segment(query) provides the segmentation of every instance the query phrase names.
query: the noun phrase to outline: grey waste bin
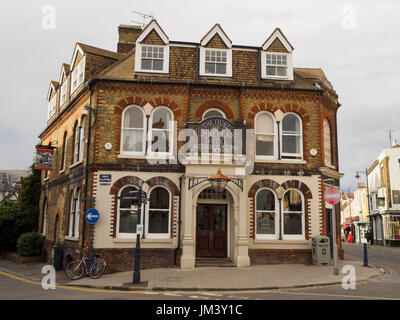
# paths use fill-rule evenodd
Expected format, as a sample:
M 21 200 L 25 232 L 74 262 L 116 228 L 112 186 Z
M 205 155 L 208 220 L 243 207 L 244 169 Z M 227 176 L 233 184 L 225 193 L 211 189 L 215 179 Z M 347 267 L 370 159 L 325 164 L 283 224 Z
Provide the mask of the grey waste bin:
M 55 270 L 62 270 L 63 264 L 63 250 L 62 246 L 54 246 L 52 247 L 51 256 L 51 264 L 54 266 Z
M 329 238 L 325 236 L 316 236 L 312 238 L 312 258 L 313 264 L 320 265 L 326 265 L 330 264 L 330 247 Z

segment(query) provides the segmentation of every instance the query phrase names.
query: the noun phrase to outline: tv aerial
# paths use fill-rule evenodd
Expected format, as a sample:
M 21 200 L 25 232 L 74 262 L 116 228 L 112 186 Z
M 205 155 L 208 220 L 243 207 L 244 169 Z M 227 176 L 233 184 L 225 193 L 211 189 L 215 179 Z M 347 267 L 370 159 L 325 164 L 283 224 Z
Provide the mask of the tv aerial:
M 143 29 L 153 18 L 154 20 L 154 17 L 151 12 L 151 14 L 147 14 L 136 11 L 133 11 L 131 12 L 139 16 L 142 20 L 142 22 L 136 21 L 131 20 L 131 22 L 137 25 L 142 27 Z

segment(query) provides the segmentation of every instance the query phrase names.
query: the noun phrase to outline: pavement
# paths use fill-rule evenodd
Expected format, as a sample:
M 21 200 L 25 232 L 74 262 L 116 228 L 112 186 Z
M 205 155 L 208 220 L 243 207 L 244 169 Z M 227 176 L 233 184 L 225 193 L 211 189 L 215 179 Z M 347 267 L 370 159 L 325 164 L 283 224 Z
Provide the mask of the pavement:
M 133 275 L 132 271 L 104 275 L 98 279 L 84 278 L 74 281 L 69 280 L 62 271 L 57 271 L 56 280 L 58 285 L 89 288 L 135 291 L 139 290 L 168 291 L 229 291 L 252 290 L 262 290 L 300 288 L 339 284 L 348 271 L 342 273 L 343 267 L 349 264 L 355 268 L 356 276 L 356 282 L 362 282 L 379 276 L 386 272 L 383 268 L 372 265 L 364 267 L 361 261 L 351 260 L 339 260 L 339 275 L 333 275 L 333 264 L 325 266 L 293 264 L 265 265 L 255 265 L 247 268 L 225 267 L 204 267 L 187 270 L 175 268 L 141 270 L 141 284 L 135 286 L 131 284 Z M 32 263 L 20 264 L 0 258 L 0 270 L 32 281 L 41 282 L 44 275 L 41 271 L 45 263 Z

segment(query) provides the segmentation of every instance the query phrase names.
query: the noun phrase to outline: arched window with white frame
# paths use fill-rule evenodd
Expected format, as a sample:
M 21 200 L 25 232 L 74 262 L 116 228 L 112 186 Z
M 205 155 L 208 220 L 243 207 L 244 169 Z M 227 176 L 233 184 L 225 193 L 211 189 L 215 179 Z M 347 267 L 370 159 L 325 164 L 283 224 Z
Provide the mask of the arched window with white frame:
M 332 165 L 332 155 L 331 136 L 331 130 L 329 122 L 327 118 L 324 118 L 323 127 L 324 148 L 324 154 L 325 164 L 328 165 Z
M 298 190 L 290 189 L 284 195 L 282 203 L 282 239 L 285 240 L 305 240 L 305 212 L 304 197 L 302 193 Z
M 171 197 L 170 193 L 166 188 L 162 187 L 156 187 L 150 191 L 150 198 L 147 215 L 146 224 L 146 235 L 148 238 L 161 239 L 166 239 L 170 238 L 171 230 Z
M 221 110 L 217 108 L 211 108 L 207 110 L 206 110 L 203 115 L 202 120 L 205 120 L 209 118 L 216 117 L 220 117 L 226 119 L 226 117 L 225 113 Z
M 122 118 L 121 149 L 121 153 L 135 155 L 145 155 L 146 135 L 146 125 L 145 116 L 142 108 L 136 105 L 133 105 L 128 107 L 123 111 Z
M 282 121 L 281 140 L 281 152 L 282 158 L 291 159 L 303 159 L 303 147 L 302 126 L 302 122 L 300 118 L 297 114 L 293 113 L 289 113 L 284 116 Z
M 276 195 L 272 191 L 268 189 L 262 189 L 257 192 L 256 197 L 255 226 L 256 238 L 261 239 L 279 239 L 279 217 L 277 212 L 277 208 L 278 208 Z
M 133 192 L 137 190 L 137 188 L 133 186 L 126 186 L 120 190 L 118 197 L 118 209 L 116 231 L 117 238 L 128 238 L 135 239 L 136 235 L 138 220 L 138 205 L 137 201 Z M 141 220 L 143 220 L 143 215 L 141 215 Z
M 173 148 L 173 125 L 174 117 L 172 111 L 168 108 L 163 106 L 159 106 L 154 109 L 150 117 L 150 122 L 151 128 L 149 131 L 149 143 L 150 141 L 149 150 L 150 154 L 158 153 L 165 154 L 172 154 Z
M 256 158 L 261 159 L 277 159 L 277 127 L 276 123 L 275 118 L 271 113 L 264 111 L 258 113 L 255 118 L 256 145 Z

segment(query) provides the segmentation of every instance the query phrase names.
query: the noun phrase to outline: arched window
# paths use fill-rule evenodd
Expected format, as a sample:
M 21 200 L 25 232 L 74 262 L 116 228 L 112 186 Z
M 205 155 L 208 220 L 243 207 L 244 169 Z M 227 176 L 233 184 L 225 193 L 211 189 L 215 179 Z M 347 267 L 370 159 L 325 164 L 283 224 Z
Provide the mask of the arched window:
M 121 190 L 119 195 L 118 206 L 118 212 L 119 212 L 117 220 L 117 238 L 136 238 L 136 233 L 138 208 L 137 201 L 133 192 L 138 188 L 132 186 L 128 186 Z
M 331 130 L 329 122 L 327 118 L 324 118 L 323 128 L 324 138 L 324 154 L 325 164 L 327 165 L 331 165 L 332 163 L 332 155 L 331 136 Z
M 282 148 L 281 150 L 282 158 L 291 159 L 302 159 L 302 126 L 300 117 L 293 113 L 289 113 L 283 118 L 282 123 L 282 135 L 281 133 Z
M 150 120 L 151 125 L 151 129 L 149 133 L 150 137 L 149 141 L 151 141 L 149 153 L 164 153 L 171 154 L 173 150 L 173 122 L 174 120 L 172 111 L 166 107 L 158 107 L 153 110 Z
M 256 234 L 256 238 L 265 239 L 279 239 L 279 218 L 277 212 L 276 198 L 274 194 L 271 190 L 267 189 L 261 189 L 256 195 Z
M 78 125 L 78 121 L 76 121 L 73 128 L 73 133 L 72 137 L 73 137 L 72 164 L 77 163 L 79 160 L 80 140 L 80 129 Z
M 122 123 L 121 146 L 121 153 L 124 153 L 140 155 L 144 155 L 145 151 L 145 134 L 146 128 L 145 117 L 142 108 L 138 106 L 130 106 L 123 111 L 122 118 Z
M 255 121 L 256 141 L 256 158 L 275 159 L 277 156 L 277 145 L 276 138 L 277 140 L 276 129 L 276 124 L 274 116 L 268 112 L 261 112 L 256 115 Z
M 47 198 L 45 198 L 43 206 L 43 216 L 42 231 L 42 235 L 45 236 L 46 236 L 47 222 L 48 201 Z
M 302 193 L 296 190 L 288 190 L 285 194 L 283 198 L 283 226 L 282 239 L 293 239 L 298 240 L 305 239 L 305 222 L 304 201 Z
M 83 156 L 85 143 L 84 139 L 85 141 L 85 117 L 82 117 L 80 122 L 79 133 L 78 137 L 79 141 L 78 149 L 77 162 L 79 162 L 83 161 Z
M 79 227 L 80 205 L 80 192 L 78 188 L 75 193 L 71 191 L 70 196 L 70 208 L 69 219 L 68 236 L 72 238 L 78 238 L 79 232 Z
M 202 121 L 212 117 L 219 117 L 227 119 L 225 114 L 222 110 L 215 108 L 211 108 L 204 112 Z
M 63 141 L 63 145 L 61 159 L 61 165 L 60 163 L 61 170 L 59 171 L 63 171 L 65 170 L 66 162 L 67 143 L 67 131 L 64 132 Z
M 147 222 L 147 231 L 146 233 L 149 238 L 170 238 L 171 212 L 171 199 L 170 194 L 168 190 L 162 187 L 156 187 L 151 191 L 150 196 L 148 215 Z

